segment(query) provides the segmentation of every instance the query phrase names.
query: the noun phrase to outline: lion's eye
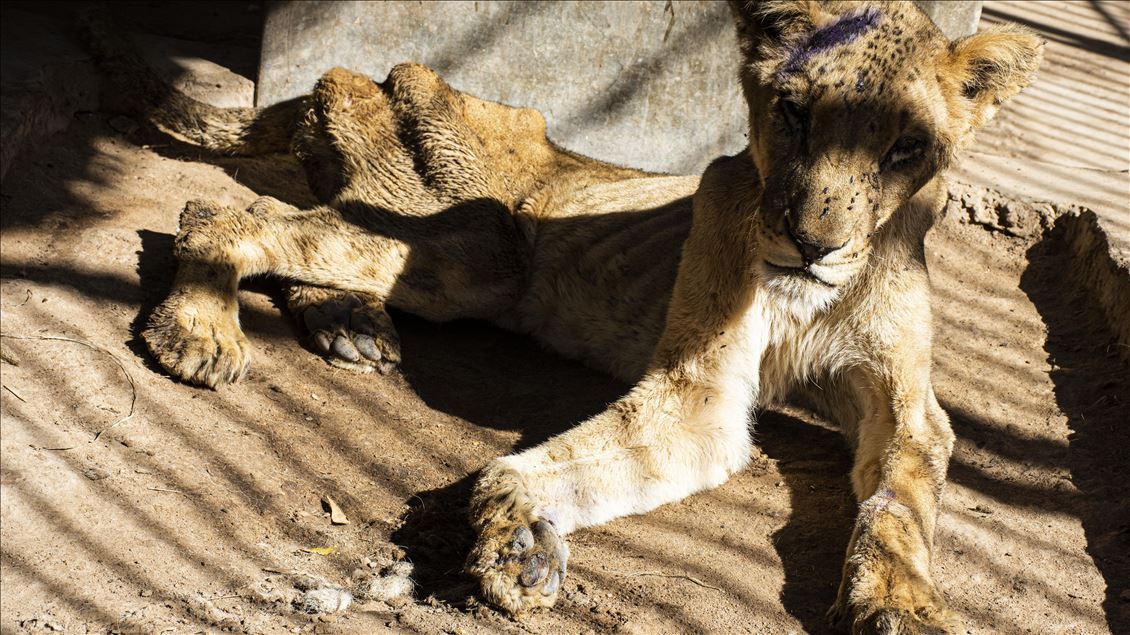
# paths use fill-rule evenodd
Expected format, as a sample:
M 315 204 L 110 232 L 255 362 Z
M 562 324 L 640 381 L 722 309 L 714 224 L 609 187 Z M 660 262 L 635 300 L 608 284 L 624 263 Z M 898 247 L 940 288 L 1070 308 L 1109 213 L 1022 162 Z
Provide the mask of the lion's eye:
M 789 98 L 782 97 L 779 102 L 779 108 L 782 117 L 789 128 L 795 132 L 803 130 L 807 121 L 808 114 L 804 107 Z
M 884 168 L 898 168 L 907 167 L 923 155 L 927 144 L 921 138 L 907 136 L 899 139 L 891 148 L 888 152 L 883 161 Z

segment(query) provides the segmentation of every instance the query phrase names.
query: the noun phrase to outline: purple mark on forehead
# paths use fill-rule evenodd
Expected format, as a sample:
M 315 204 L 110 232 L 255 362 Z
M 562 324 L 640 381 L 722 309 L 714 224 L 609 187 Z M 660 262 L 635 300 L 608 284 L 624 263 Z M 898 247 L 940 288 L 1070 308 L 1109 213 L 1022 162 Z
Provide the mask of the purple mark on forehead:
M 812 33 L 805 42 L 793 50 L 789 58 L 781 70 L 781 74 L 790 74 L 798 72 L 803 65 L 814 55 L 835 47 L 849 43 L 878 24 L 881 18 L 880 12 L 873 8 L 868 8 L 861 13 L 842 16 L 839 20 Z

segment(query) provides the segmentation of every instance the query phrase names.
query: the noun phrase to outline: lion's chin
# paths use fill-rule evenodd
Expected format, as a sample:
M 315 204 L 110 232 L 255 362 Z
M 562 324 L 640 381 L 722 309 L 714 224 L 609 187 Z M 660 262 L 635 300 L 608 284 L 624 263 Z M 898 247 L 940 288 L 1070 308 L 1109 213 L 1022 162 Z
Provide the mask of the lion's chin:
M 764 288 L 799 316 L 810 316 L 828 309 L 840 296 L 843 284 L 850 280 L 851 275 L 845 276 L 833 267 L 814 265 L 791 267 L 782 266 L 766 260 L 761 263 L 759 275 Z

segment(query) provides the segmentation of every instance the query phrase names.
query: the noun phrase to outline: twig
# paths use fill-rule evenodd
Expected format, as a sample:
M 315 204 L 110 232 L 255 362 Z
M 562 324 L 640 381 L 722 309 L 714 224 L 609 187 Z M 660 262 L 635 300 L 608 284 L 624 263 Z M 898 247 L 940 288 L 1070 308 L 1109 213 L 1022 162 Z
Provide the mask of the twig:
M 102 353 L 110 357 L 118 366 L 126 377 L 131 389 L 131 400 L 128 414 L 109 425 L 99 430 L 94 436 L 93 441 L 97 441 L 103 433 L 134 417 L 137 398 L 137 391 L 135 382 L 123 362 L 111 352 L 94 344 L 81 340 L 58 336 L 29 336 L 5 334 L 0 334 L 0 338 L 7 338 L 21 340 L 36 340 L 69 342 L 81 345 Z
M 283 575 L 296 575 L 298 571 L 292 570 L 285 570 L 276 568 L 268 567 L 264 567 L 260 569 L 265 572 L 274 574 Z
M 152 491 L 172 493 L 180 494 L 188 497 L 189 495 L 185 492 L 181 490 L 174 489 L 168 488 L 152 487 L 148 487 L 145 489 Z
M 675 24 L 675 15 L 674 6 L 672 0 L 667 0 L 663 10 L 664 13 L 670 13 L 670 18 L 662 39 L 662 43 L 666 43 L 672 31 Z
M 32 297 L 32 293 L 30 289 L 26 289 L 26 296 L 24 300 L 20 303 L 14 306 L 18 307 L 22 306 L 28 303 Z
M 646 576 L 667 578 L 684 579 L 689 581 L 699 586 L 721 592 L 725 591 L 721 588 L 708 584 L 692 576 L 684 574 L 668 574 L 660 572 L 645 572 L 631 573 L 613 572 L 618 577 L 642 577 Z
M 10 393 L 20 401 L 26 403 L 28 402 L 23 398 L 11 388 L 6 385 L 2 388 Z

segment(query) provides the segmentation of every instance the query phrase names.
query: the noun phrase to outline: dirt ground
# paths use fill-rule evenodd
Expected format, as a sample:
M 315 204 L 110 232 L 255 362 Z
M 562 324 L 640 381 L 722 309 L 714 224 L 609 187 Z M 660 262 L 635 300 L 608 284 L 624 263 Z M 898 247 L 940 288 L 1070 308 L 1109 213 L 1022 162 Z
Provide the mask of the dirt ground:
M 242 321 L 255 349 L 252 372 L 238 385 L 211 392 L 172 381 L 153 364 L 137 337 L 137 329 L 172 281 L 171 243 L 177 214 L 187 199 L 206 198 L 241 207 L 263 193 L 297 203 L 311 201 L 298 165 L 279 158 L 206 160 L 191 149 L 97 111 L 77 116 L 66 133 L 18 156 L 3 182 L 0 271 L 3 347 L 0 433 L 0 633 L 386 632 L 517 633 L 825 632 L 823 614 L 833 598 L 855 508 L 847 476 L 851 458 L 837 433 L 799 410 L 758 413 L 752 465 L 716 490 L 571 536 L 570 574 L 558 607 L 519 623 L 477 603 L 460 566 L 471 541 L 464 508 L 473 473 L 493 457 L 536 443 L 603 408 L 628 387 L 543 351 L 526 339 L 476 323 L 432 324 L 402 313 L 394 316 L 403 339 L 404 367 L 390 376 L 358 375 L 329 366 L 301 343 L 302 331 L 281 310 L 277 285 L 265 280 L 241 291 Z M 973 633 L 1124 633 L 1130 631 L 1130 504 L 1127 499 L 1130 386 L 1113 337 L 1075 277 L 1064 235 L 1077 220 L 1063 209 L 1003 199 L 983 188 L 955 187 L 954 199 L 927 244 L 935 296 L 935 383 L 958 437 L 936 540 L 935 578 Z M 294 603 L 309 586 L 358 590 L 398 561 L 412 563 L 413 597 L 356 601 L 342 614 L 311 616 Z M 1019 211 L 1006 226 L 978 221 L 985 206 Z M 340 505 L 350 524 L 333 525 L 321 501 L 329 495 Z

